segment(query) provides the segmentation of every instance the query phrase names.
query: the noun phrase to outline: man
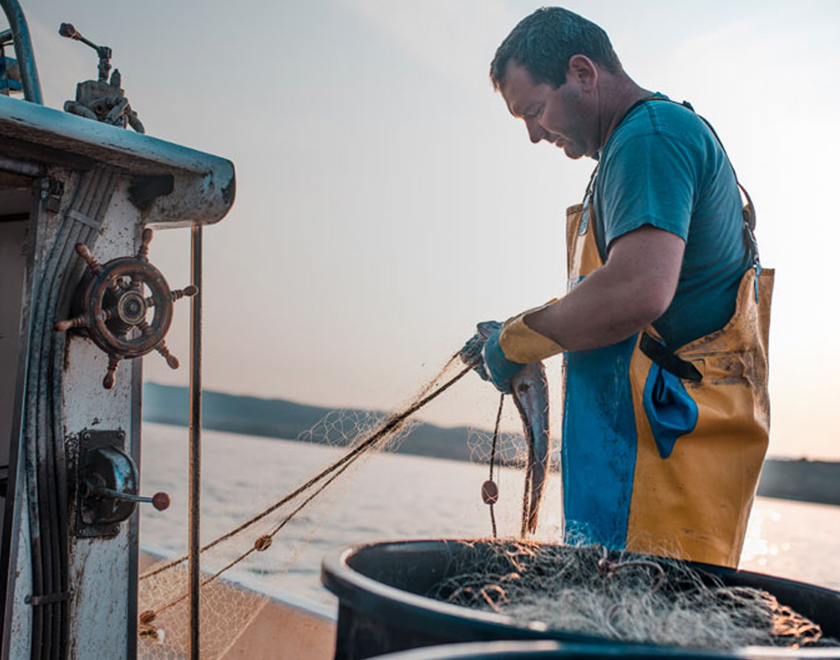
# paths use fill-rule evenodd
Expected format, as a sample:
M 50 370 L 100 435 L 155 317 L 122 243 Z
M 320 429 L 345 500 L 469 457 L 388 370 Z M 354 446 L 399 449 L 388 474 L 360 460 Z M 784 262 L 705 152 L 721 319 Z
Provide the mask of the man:
M 737 566 L 768 437 L 767 350 L 772 271 L 761 270 L 752 232 L 754 217 L 751 203 L 743 209 L 735 173 L 716 135 L 691 108 L 641 88 L 625 73 L 604 31 L 592 22 L 561 8 L 542 8 L 523 20 L 501 44 L 491 65 L 491 80 L 513 116 L 524 121 L 531 142 L 552 142 L 574 160 L 587 155 L 599 162 L 582 204 L 567 211 L 568 293 L 558 300 L 510 319 L 487 338 L 478 370 L 504 392 L 521 366 L 564 352 L 565 368 L 562 462 L 566 538 L 723 565 Z

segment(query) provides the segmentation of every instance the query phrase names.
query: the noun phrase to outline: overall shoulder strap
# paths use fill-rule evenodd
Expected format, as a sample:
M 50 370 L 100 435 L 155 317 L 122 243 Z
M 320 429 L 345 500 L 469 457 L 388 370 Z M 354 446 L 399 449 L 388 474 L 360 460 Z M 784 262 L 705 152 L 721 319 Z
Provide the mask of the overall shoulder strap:
M 757 242 L 754 231 L 756 226 L 757 216 L 755 207 L 751 197 L 748 192 L 738 179 L 737 173 L 719 136 L 709 121 L 695 111 L 691 103 L 687 101 L 679 102 L 658 94 L 653 94 L 638 101 L 631 106 L 625 114 L 619 124 L 637 107 L 646 103 L 654 101 L 659 101 L 677 104 L 687 108 L 703 121 L 708 128 L 723 151 L 731 169 L 737 185 L 746 200 L 742 212 L 744 239 L 753 261 L 755 267 L 760 273 L 761 267 Z M 596 165 L 586 190 L 585 200 L 589 201 L 593 195 L 599 167 Z
M 758 246 L 754 231 L 756 226 L 757 218 L 756 210 L 751 197 L 746 189 L 740 182 L 733 164 L 719 136 L 710 122 L 705 118 L 695 112 L 691 104 L 685 101 L 681 104 L 696 113 L 708 128 L 722 149 L 732 170 L 737 185 L 747 201 L 742 210 L 743 225 L 745 241 L 750 249 L 754 264 L 758 271 L 761 270 Z

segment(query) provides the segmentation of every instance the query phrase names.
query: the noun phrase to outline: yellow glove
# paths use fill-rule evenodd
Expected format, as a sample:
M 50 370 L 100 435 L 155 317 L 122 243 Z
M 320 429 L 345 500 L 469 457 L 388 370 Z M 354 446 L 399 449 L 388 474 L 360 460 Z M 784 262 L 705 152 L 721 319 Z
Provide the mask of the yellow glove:
M 529 364 L 539 362 L 548 357 L 564 352 L 566 349 L 547 337 L 529 327 L 525 322 L 524 317 L 547 307 L 554 303 L 558 299 L 554 299 L 541 306 L 528 310 L 508 320 L 503 324 L 499 337 L 499 344 L 506 358 L 511 361 L 522 364 Z

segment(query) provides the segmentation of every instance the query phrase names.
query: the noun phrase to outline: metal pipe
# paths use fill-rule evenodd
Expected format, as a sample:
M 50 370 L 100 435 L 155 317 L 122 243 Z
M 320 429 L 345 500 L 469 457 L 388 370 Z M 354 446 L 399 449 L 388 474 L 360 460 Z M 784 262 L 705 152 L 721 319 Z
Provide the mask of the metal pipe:
M 44 171 L 44 167 L 39 163 L 29 160 L 14 158 L 4 155 L 0 155 L 0 170 L 21 174 L 33 177 L 38 177 L 42 175 Z
M 198 288 L 198 293 L 191 298 L 191 340 L 190 363 L 190 454 L 189 525 L 190 641 L 190 660 L 198 660 L 200 656 L 200 498 L 201 472 L 201 398 L 202 304 L 202 225 L 193 224 L 192 228 L 191 257 L 192 285 Z
M 25 100 L 38 104 L 43 106 L 43 98 L 28 25 L 22 10 L 17 0 L 0 0 L 1 5 L 5 13 L 14 37 L 14 48 L 20 71 Z

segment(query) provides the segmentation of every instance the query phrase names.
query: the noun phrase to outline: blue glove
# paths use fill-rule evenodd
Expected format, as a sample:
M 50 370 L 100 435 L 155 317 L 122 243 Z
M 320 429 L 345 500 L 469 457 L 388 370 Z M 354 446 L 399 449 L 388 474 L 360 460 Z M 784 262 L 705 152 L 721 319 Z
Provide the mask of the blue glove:
M 498 322 L 492 321 L 477 324 L 478 333 L 468 340 L 460 353 L 462 360 L 466 363 L 476 363 L 475 370 L 482 379 L 490 381 L 498 390 L 504 393 L 511 393 L 511 380 L 525 365 L 507 360 L 499 342 L 502 324 Z

